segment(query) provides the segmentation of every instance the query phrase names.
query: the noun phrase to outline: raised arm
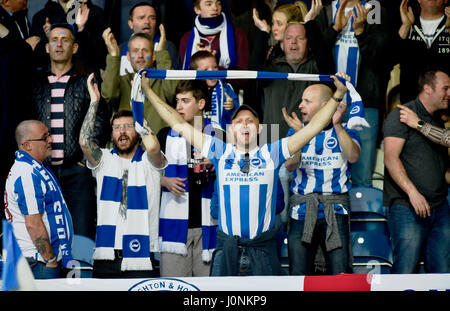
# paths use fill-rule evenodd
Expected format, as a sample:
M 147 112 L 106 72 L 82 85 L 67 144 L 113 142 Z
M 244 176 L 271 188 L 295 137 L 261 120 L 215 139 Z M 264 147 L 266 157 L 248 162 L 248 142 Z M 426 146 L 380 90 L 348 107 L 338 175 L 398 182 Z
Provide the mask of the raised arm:
M 97 84 L 93 82 L 94 73 L 93 73 L 88 77 L 87 82 L 88 88 L 91 100 L 90 106 L 87 112 L 83 123 L 80 131 L 80 135 L 79 140 L 80 146 L 87 160 L 93 167 L 97 166 L 100 162 L 102 155 L 100 147 L 95 143 L 93 139 L 94 133 L 94 128 L 96 116 L 100 98 L 100 95 Z
M 441 128 L 434 126 L 419 119 L 416 113 L 407 107 L 400 104 L 396 106 L 400 109 L 400 121 L 406 124 L 410 127 L 418 130 L 427 138 L 433 142 L 444 146 L 450 148 L 450 129 Z
M 108 50 L 108 54 L 106 58 L 106 66 L 102 83 L 101 88 L 101 94 L 108 104 L 119 100 L 120 96 L 120 50 L 114 35 L 109 27 L 105 29 L 102 35 L 103 39 Z
M 150 88 L 149 79 L 143 75 L 142 78 L 142 90 L 145 94 L 149 101 L 153 106 L 163 120 L 173 129 L 187 140 L 191 145 L 200 150 L 203 148 L 203 143 L 204 135 L 200 130 L 195 128 L 185 121 L 182 117 L 176 110 L 166 103 Z
M 148 155 L 148 159 L 154 167 L 159 168 L 164 168 L 167 163 L 166 157 L 164 155 L 161 151 L 159 142 L 155 134 L 148 125 L 146 120 L 144 120 L 144 126 L 148 131 L 148 135 L 141 135 L 142 140 L 145 147 Z
M 334 83 L 337 88 L 332 97 L 327 103 L 327 104 L 318 111 L 307 125 L 293 135 L 288 138 L 288 148 L 291 155 L 296 153 L 301 150 L 303 146 L 320 132 L 328 125 L 332 118 L 340 102 L 346 93 L 347 89 L 345 85 L 338 80 L 335 76 L 332 76 Z M 336 75 L 344 78 L 350 80 L 349 76 L 342 73 L 337 73 Z
M 346 109 L 346 104 L 343 102 L 341 102 L 338 107 L 337 110 L 333 116 L 333 125 L 336 132 L 340 147 L 345 158 L 351 163 L 355 163 L 358 161 L 360 154 L 360 148 L 358 144 L 352 139 L 346 130 L 343 126 L 341 122 Z

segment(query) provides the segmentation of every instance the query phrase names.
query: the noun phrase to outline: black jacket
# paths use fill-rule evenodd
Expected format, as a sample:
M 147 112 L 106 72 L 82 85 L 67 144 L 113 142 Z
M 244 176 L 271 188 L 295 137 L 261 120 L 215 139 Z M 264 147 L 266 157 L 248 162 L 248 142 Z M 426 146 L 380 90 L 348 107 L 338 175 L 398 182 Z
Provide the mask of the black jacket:
M 391 50 L 389 49 L 390 41 L 389 33 L 387 27 L 387 16 L 384 8 L 381 7 L 381 21 L 379 24 L 365 22 L 364 31 L 361 35 L 356 36 L 358 43 L 361 59 L 357 78 L 356 89 L 361 96 L 364 106 L 373 108 L 384 109 L 387 84 L 389 80 L 389 74 L 392 67 L 392 61 L 390 57 Z M 326 5 L 319 15 L 316 19 L 323 33 L 324 38 L 325 48 L 330 49 L 334 52 L 334 46 L 339 33 L 332 28 L 333 22 L 331 5 Z
M 61 5 L 57 1 L 49 0 L 44 7 L 33 16 L 32 22 L 31 35 L 39 36 L 42 39 L 35 49 L 39 57 L 39 61 L 38 66 L 45 68 L 45 65 L 49 63 L 48 55 L 45 50 L 45 45 L 48 41 L 47 37 L 42 28 L 48 17 L 51 24 L 58 23 L 68 23 L 73 24 L 76 32 L 74 35 L 79 46 L 78 52 L 74 55 L 80 60 L 83 66 L 88 72 L 93 71 L 97 71 L 101 68 L 104 69 L 106 65 L 106 56 L 107 52 L 106 47 L 102 38 L 102 34 L 106 27 L 106 22 L 103 10 L 99 7 L 95 5 L 89 0 L 87 4 L 90 9 L 88 20 L 83 31 L 79 33 L 74 20 L 77 7 L 73 6 L 66 15 Z
M 78 162 L 83 159 L 83 154 L 79 142 L 80 130 L 90 104 L 90 98 L 86 82 L 88 76 L 83 73 L 76 65 L 68 72 L 71 76 L 66 86 L 64 98 L 64 164 L 70 164 Z M 45 70 L 39 71 L 33 82 L 33 99 L 36 110 L 36 119 L 42 121 L 50 130 L 51 110 L 50 112 L 51 98 L 51 91 L 47 76 L 51 73 L 49 67 Z M 100 147 L 104 147 L 110 138 L 111 130 L 109 121 L 111 116 L 110 109 L 104 101 L 101 101 L 98 108 L 94 131 L 94 140 Z

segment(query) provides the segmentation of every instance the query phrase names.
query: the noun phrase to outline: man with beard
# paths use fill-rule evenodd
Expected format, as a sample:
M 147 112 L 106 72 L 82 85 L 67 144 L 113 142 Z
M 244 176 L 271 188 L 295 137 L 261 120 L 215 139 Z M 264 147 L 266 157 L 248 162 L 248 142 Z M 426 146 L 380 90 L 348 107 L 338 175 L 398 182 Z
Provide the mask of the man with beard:
M 97 220 L 96 243 L 94 254 L 94 267 L 93 276 L 97 278 L 144 278 L 153 277 L 153 269 L 150 257 L 150 252 L 158 251 L 158 228 L 160 196 L 160 173 L 165 167 L 167 162 L 154 133 L 147 126 L 148 135 L 140 136 L 134 128 L 134 122 L 132 112 L 123 110 L 116 112 L 112 118 L 112 140 L 114 147 L 110 149 L 101 149 L 93 140 L 92 134 L 100 95 L 97 85 L 92 82 L 93 74 L 88 79 L 88 86 L 91 99 L 90 107 L 83 123 L 79 138 L 81 147 L 87 160 L 87 167 L 91 169 L 93 174 L 97 181 Z M 141 139 L 146 150 L 140 146 Z

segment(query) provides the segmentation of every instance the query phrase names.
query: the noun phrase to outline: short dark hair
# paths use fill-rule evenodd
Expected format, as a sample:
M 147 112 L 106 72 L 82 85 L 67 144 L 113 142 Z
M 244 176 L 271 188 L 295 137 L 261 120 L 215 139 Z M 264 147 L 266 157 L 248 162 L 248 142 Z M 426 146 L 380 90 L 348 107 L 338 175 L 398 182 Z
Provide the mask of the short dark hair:
M 433 90 L 435 89 L 436 81 L 436 73 L 440 71 L 442 71 L 438 69 L 431 69 L 433 70 L 429 70 L 422 72 L 422 73 L 419 77 L 418 83 L 418 87 L 419 93 L 423 91 L 425 85 L 427 85 L 431 86 Z
M 192 0 L 192 4 L 194 8 L 195 7 L 199 8 L 201 0 Z M 222 3 L 222 0 L 218 0 L 218 2 Z
M 206 111 L 210 110 L 210 99 L 211 95 L 209 91 L 205 80 L 181 80 L 178 84 L 176 88 L 176 94 L 184 93 L 188 92 L 192 92 L 193 97 L 198 101 L 202 99 L 206 100 L 205 108 L 202 110 Z
M 70 30 L 71 34 L 72 40 L 74 43 L 76 41 L 75 32 L 74 26 L 72 24 L 66 23 L 54 23 L 50 25 L 50 32 L 48 33 L 48 37 L 50 37 L 50 33 L 53 29 L 58 28 L 64 28 Z
M 159 14 L 157 6 L 153 4 L 153 1 L 142 1 L 136 4 L 130 9 L 129 14 L 129 20 L 132 20 L 135 8 L 143 6 L 147 6 L 151 7 L 155 10 L 157 18 L 158 21 Z
M 129 117 L 133 118 L 133 114 L 132 111 L 128 110 L 120 110 L 115 112 L 114 112 L 111 118 L 111 127 L 113 124 L 114 120 L 115 120 L 122 117 Z
M 198 68 L 197 62 L 201 60 L 207 58 L 211 58 L 211 57 L 217 60 L 216 56 L 209 51 L 205 50 L 201 50 L 196 52 L 191 56 L 190 63 L 190 68 L 191 68 L 195 70 Z

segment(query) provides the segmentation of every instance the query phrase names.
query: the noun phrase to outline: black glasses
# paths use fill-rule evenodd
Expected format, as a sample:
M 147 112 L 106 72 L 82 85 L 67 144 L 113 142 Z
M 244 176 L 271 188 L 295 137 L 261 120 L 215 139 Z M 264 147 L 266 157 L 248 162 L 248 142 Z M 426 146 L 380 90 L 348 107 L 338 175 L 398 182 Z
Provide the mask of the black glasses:
M 49 132 L 45 134 L 44 135 L 42 138 L 36 139 L 28 139 L 23 142 L 38 141 L 47 141 L 49 136 L 50 136 L 50 133 Z
M 240 163 L 240 171 L 245 174 L 248 174 L 250 169 L 250 162 L 249 153 L 245 153 L 245 155 L 241 158 Z

